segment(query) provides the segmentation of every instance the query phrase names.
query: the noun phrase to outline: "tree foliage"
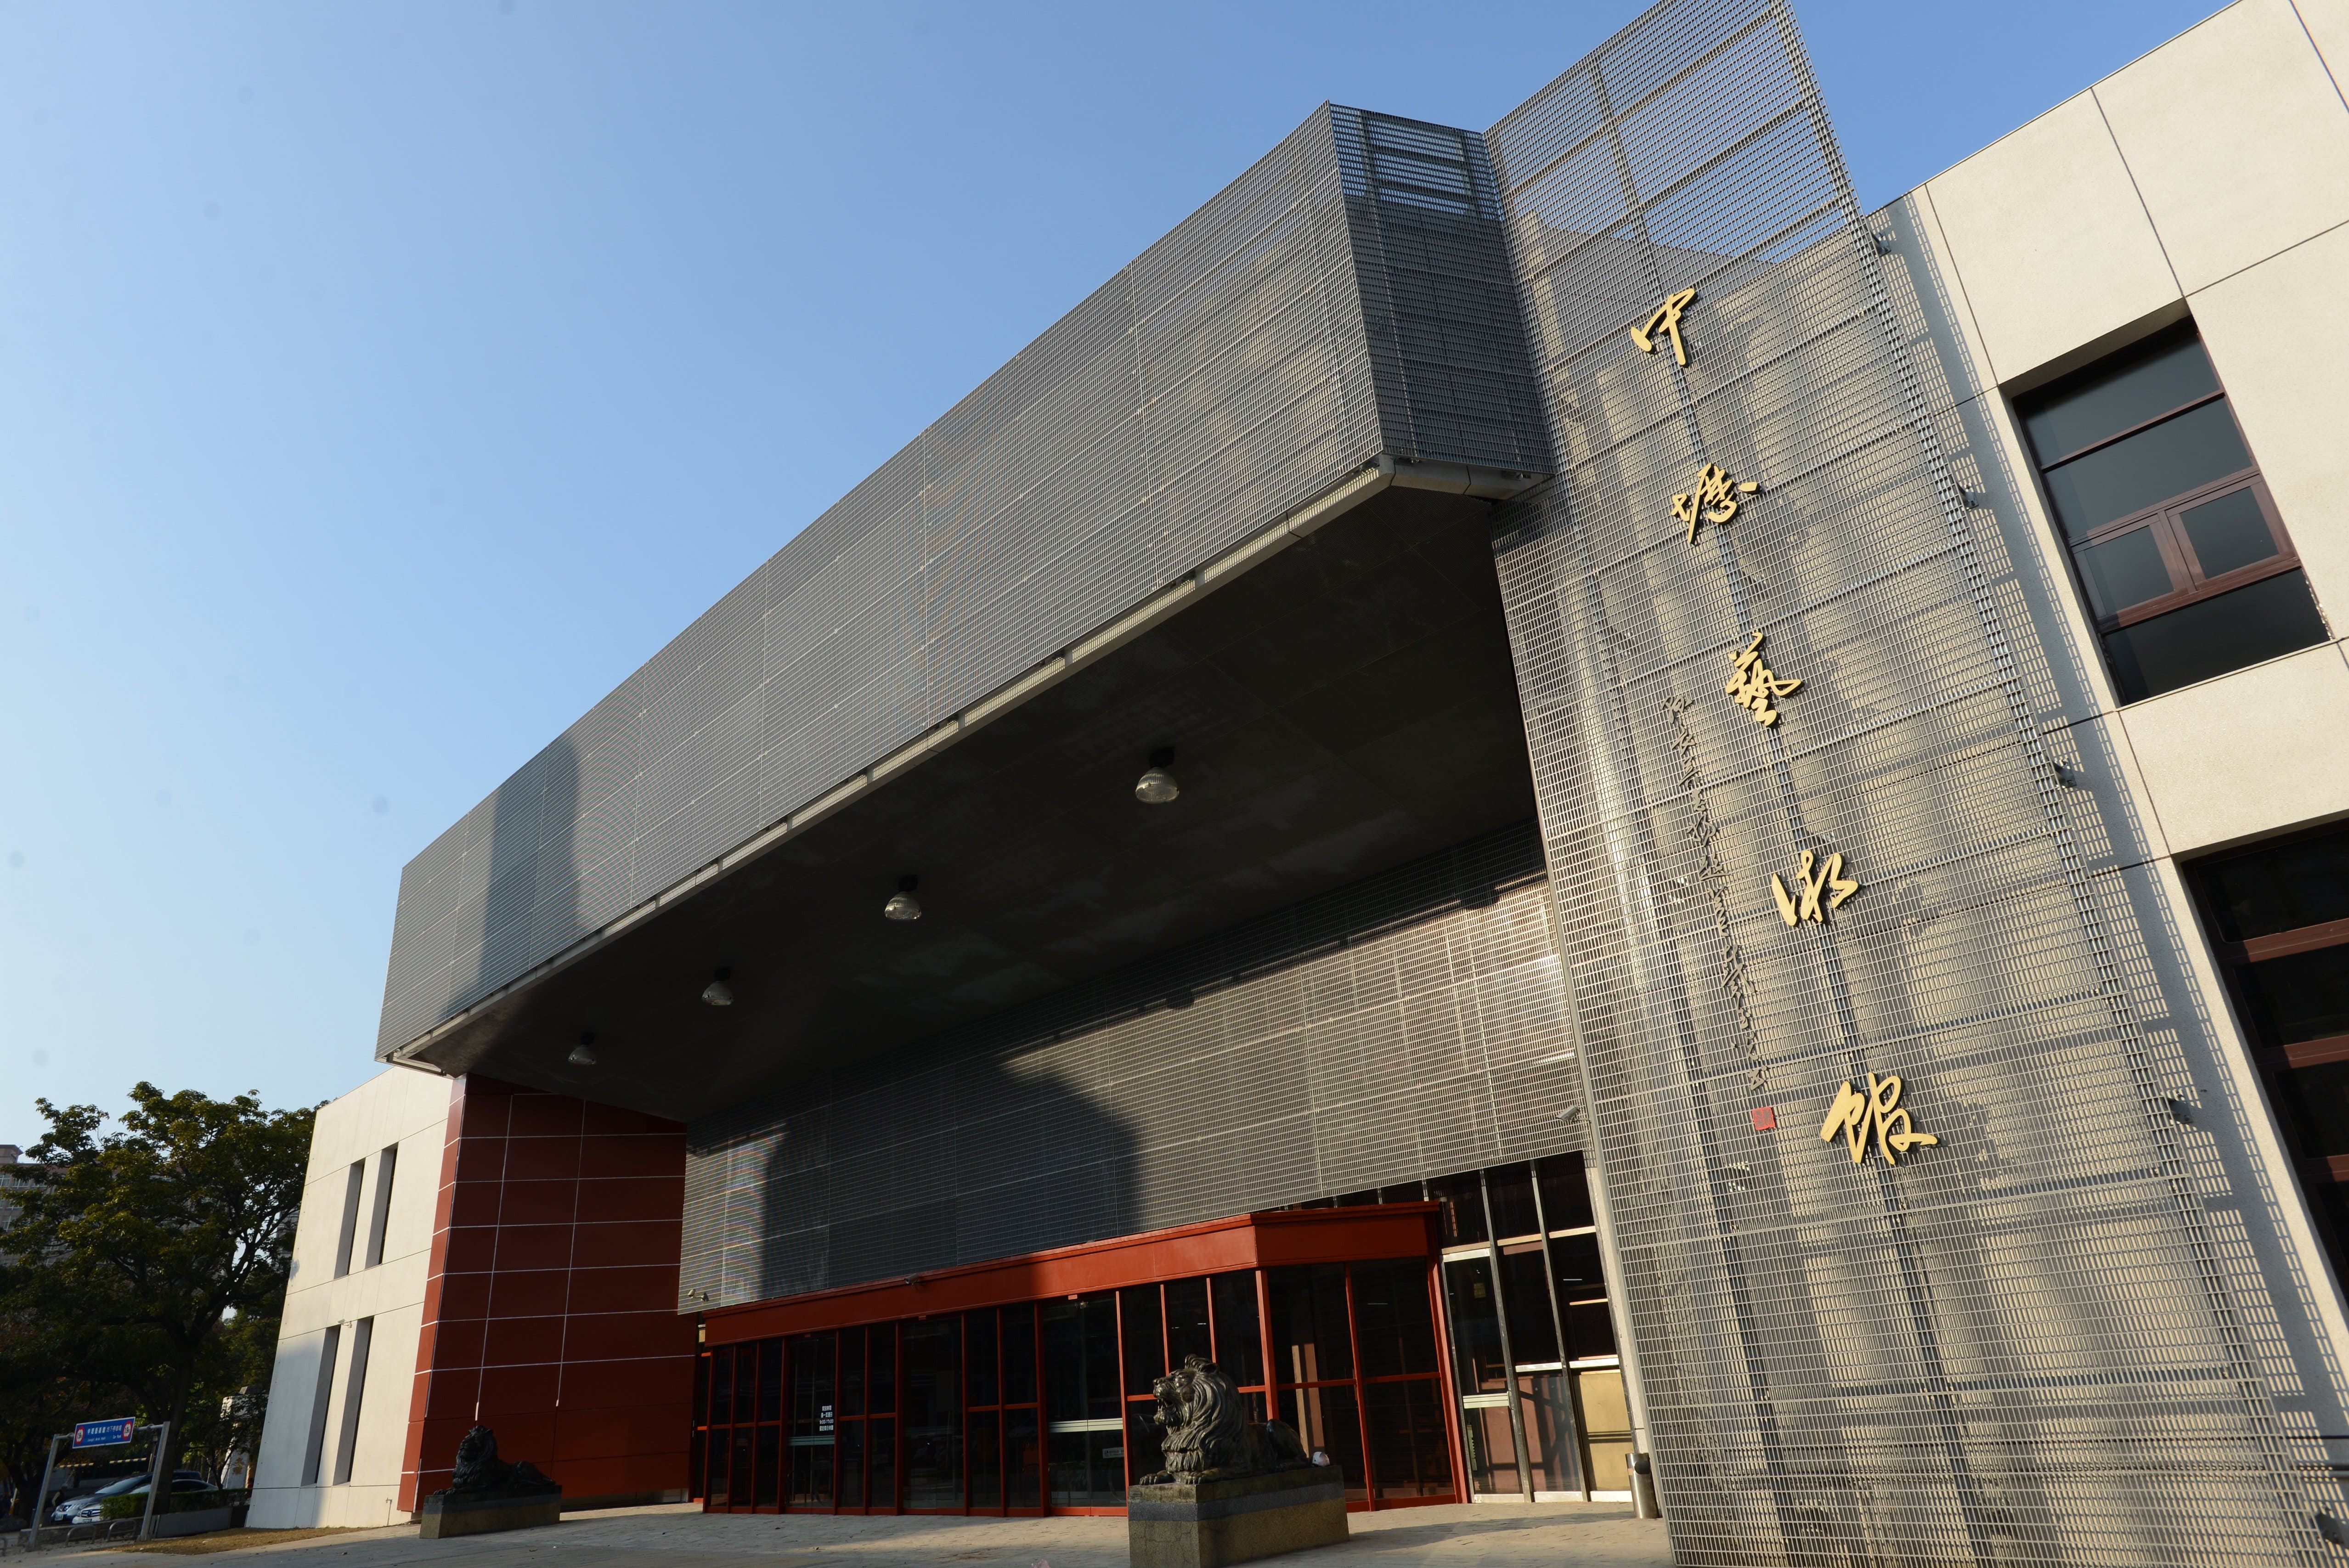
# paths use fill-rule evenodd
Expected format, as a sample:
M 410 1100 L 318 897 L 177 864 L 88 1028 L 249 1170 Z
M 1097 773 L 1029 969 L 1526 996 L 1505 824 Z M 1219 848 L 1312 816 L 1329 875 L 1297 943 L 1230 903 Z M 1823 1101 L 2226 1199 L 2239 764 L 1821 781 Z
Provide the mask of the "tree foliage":
M 52 1376 L 60 1399 L 122 1388 L 138 1401 L 144 1419 L 172 1422 L 172 1466 L 191 1436 L 202 1452 L 225 1436 L 219 1403 L 246 1383 L 264 1382 L 284 1293 L 315 1113 L 310 1109 L 268 1111 L 253 1093 L 218 1100 L 191 1089 L 169 1095 L 141 1081 L 113 1131 L 97 1107 L 37 1104 L 50 1129 L 17 1172 L 29 1179 L 14 1195 L 21 1212 L 0 1243 L 0 1322 L 25 1345 L 27 1377 Z

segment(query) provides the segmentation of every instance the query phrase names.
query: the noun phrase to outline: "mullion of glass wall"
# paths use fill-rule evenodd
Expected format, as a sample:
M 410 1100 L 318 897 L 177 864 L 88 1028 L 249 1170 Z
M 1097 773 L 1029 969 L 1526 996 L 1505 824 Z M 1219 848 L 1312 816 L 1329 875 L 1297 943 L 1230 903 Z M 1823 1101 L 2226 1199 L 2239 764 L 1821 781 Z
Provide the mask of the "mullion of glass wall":
M 999 1516 L 1003 1511 L 1002 1392 L 1000 1317 L 998 1308 L 985 1308 L 963 1315 L 967 1508 L 973 1513 Z
M 1588 1501 L 1592 1483 L 1583 1438 L 1583 1420 L 1570 1375 L 1564 1365 L 1571 1352 L 1563 1305 L 1558 1291 L 1558 1274 L 1539 1168 L 1528 1164 L 1528 1179 L 1537 1225 L 1540 1232 L 1543 1284 L 1549 1313 L 1557 1360 L 1550 1373 L 1555 1382 L 1556 1397 L 1539 1407 L 1545 1418 L 1538 1423 L 1545 1439 L 1545 1453 L 1563 1451 L 1570 1467 L 1567 1474 L 1551 1476 L 1557 1492 L 1570 1492 Z M 1565 1428 L 1562 1446 L 1547 1417 L 1555 1415 Z

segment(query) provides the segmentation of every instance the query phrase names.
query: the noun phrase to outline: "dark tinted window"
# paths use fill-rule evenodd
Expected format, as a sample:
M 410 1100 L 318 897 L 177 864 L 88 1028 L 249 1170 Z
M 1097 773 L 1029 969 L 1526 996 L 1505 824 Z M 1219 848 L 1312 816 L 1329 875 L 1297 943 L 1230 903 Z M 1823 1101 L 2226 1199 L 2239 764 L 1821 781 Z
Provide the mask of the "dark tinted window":
M 1350 1326 L 1347 1319 L 1345 1267 L 1340 1264 L 1273 1269 L 1268 1281 L 1276 1359 L 1275 1376 L 1280 1381 L 1307 1382 L 1353 1377 Z
M 1119 1293 L 1125 1390 L 1130 1395 L 1149 1394 L 1155 1379 L 1165 1372 L 1164 1331 L 1159 1286 L 1152 1284 L 1126 1289 Z
M 1491 1169 L 1487 1173 L 1490 1207 L 1496 1237 L 1503 1239 L 1537 1233 L 1541 1228 L 1537 1217 L 1531 1166 L 1527 1163 Z
M 2023 420 L 2040 462 L 2048 464 L 2219 389 L 2216 377 L 2200 341 L 2189 325 L 2171 329 L 2116 355 L 2021 402 Z
M 997 1312 L 990 1308 L 966 1315 L 968 1401 L 977 1407 L 998 1403 Z
M 1436 1371 L 1437 1366 L 1426 1264 L 1419 1259 L 1390 1263 L 1353 1264 L 1351 1271 L 1362 1375 L 1369 1377 Z
M 2301 571 L 2294 570 L 2106 634 L 2106 650 L 2120 701 L 2132 702 L 2323 642 L 2327 634 Z
M 2220 939 L 2238 943 L 2286 931 L 2349 918 L 2349 832 L 2341 832 L 2229 858 L 2199 869 L 2208 907 Z
M 2194 407 L 2147 429 L 2046 471 L 2050 498 L 2065 531 L 2076 542 L 2098 528 L 2252 465 L 2227 403 L 2222 399 Z
M 1537 1162 L 1536 1168 L 1546 1226 L 1552 1231 L 1581 1227 L 1593 1223 L 1588 1187 L 1580 1153 L 1555 1157 Z
M 2242 488 L 2180 511 L 2178 521 L 2204 576 L 2212 578 L 2270 558 L 2278 553 L 2275 539 L 2252 490 Z
M 1215 1275 L 1212 1284 L 1217 1364 L 1235 1383 L 1247 1386 L 1264 1382 L 1261 1333 L 1254 1271 Z
M 1478 1173 L 1473 1171 L 1438 1179 L 1428 1183 L 1430 1196 L 1442 1206 L 1440 1218 L 1443 1244 L 1449 1246 L 1481 1242 L 1486 1239 L 1486 1222 L 1482 1187 Z
M 2245 985 L 2269 1043 L 2282 1045 L 2349 1035 L 2349 946 L 2334 946 L 2275 958 L 2251 965 L 2245 972 Z
M 2059 530 L 2069 546 L 2082 592 L 2094 616 L 2118 697 L 2132 703 L 2321 643 L 2328 634 L 2282 522 L 2191 323 L 2185 323 L 2017 402 Z

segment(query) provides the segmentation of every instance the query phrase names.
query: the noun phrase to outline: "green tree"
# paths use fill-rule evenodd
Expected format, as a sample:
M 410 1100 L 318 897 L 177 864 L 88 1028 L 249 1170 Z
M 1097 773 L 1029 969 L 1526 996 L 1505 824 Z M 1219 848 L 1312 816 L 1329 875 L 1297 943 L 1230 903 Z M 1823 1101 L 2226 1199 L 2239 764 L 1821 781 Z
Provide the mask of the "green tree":
M 72 1325 L 23 1312 L 0 1313 L 0 1466 L 5 1466 L 6 1501 L 0 1503 L 0 1513 L 27 1514 L 39 1482 L 52 1436 L 77 1421 L 125 1412 L 131 1408 L 131 1398 L 125 1390 L 93 1385 L 78 1370 L 90 1363 L 86 1346 L 75 1344 Z
M 200 1386 L 243 1377 L 254 1353 L 248 1340 L 280 1314 L 315 1111 L 267 1111 L 254 1093 L 217 1100 L 191 1089 L 168 1095 L 143 1081 L 132 1088 L 118 1130 L 100 1133 L 107 1118 L 95 1107 L 36 1102 L 50 1130 L 28 1153 L 31 1178 L 16 1195 L 21 1212 L 6 1232 L 0 1261 L 0 1317 L 16 1317 L 70 1359 L 53 1370 L 87 1386 L 123 1387 L 138 1398 L 146 1419 L 172 1422 L 166 1469 L 177 1466 Z

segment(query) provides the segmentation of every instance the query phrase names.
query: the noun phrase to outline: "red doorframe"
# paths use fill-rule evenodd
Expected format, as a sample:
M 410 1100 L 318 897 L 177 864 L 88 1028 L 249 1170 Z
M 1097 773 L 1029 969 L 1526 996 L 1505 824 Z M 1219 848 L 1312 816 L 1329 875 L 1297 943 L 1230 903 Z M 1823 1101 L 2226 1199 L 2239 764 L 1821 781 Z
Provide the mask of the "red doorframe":
M 705 1315 L 708 1346 L 1052 1298 L 1247 1269 L 1439 1255 L 1436 1203 L 1412 1202 L 1340 1210 L 1324 1209 L 1258 1212 L 1069 1247 L 710 1311 Z
M 1435 1342 L 1437 1394 L 1454 1482 L 1453 1498 L 1381 1499 L 1366 1475 L 1364 1507 L 1375 1509 L 1450 1502 L 1469 1495 L 1457 1413 L 1458 1397 L 1440 1277 L 1439 1204 L 1419 1202 L 1340 1209 L 1287 1210 L 1252 1213 L 1094 1243 L 709 1311 L 705 1316 L 704 1349 L 712 1350 L 768 1339 L 899 1322 L 1248 1270 L 1256 1271 L 1256 1305 L 1268 1408 L 1278 1408 L 1268 1270 L 1289 1265 L 1424 1259 Z M 1047 1498 L 1042 1512 L 1062 1514 L 1120 1513 L 1123 1509 L 1051 1508 Z M 1041 1317 L 1037 1321 L 1039 1377 L 1042 1376 Z M 1348 1325 L 1355 1332 L 1350 1284 Z

